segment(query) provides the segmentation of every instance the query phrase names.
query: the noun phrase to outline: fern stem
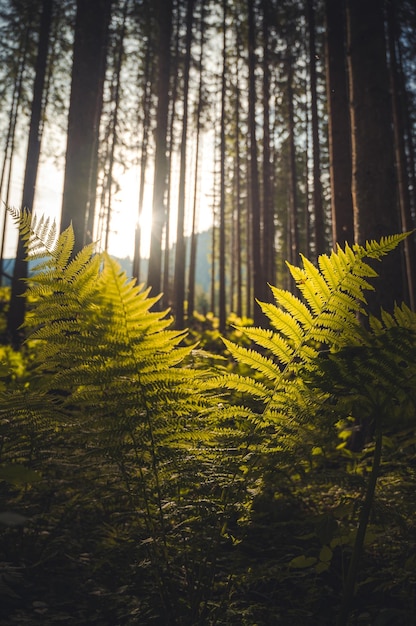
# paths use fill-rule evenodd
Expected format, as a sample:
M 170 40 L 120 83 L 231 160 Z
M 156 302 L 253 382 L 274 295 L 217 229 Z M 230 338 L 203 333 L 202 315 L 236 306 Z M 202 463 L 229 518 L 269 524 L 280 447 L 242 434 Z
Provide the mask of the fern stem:
M 352 607 L 352 603 L 354 596 L 359 563 L 363 553 L 363 549 L 366 532 L 374 500 L 375 491 L 381 462 L 382 450 L 382 439 L 381 416 L 378 412 L 375 417 L 376 421 L 375 446 L 372 467 L 368 482 L 364 501 L 360 513 L 358 527 L 351 558 L 349 565 L 346 582 L 344 588 L 341 606 L 337 621 L 335 626 L 347 626 Z

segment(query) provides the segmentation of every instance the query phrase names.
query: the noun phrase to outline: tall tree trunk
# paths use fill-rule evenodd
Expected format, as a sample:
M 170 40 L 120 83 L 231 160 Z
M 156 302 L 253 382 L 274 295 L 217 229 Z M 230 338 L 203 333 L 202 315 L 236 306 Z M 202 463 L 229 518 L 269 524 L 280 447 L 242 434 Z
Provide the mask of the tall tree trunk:
M 182 329 L 184 325 L 185 276 L 185 270 L 186 254 L 184 232 L 185 210 L 186 174 L 187 162 L 187 142 L 188 120 L 188 110 L 189 76 L 190 70 L 193 18 L 195 0 L 187 0 L 185 56 L 184 63 L 183 113 L 181 142 L 178 202 L 177 229 L 175 260 L 174 291 L 174 310 L 176 327 Z
M 415 161 L 416 157 L 416 153 L 413 132 L 413 121 L 414 113 L 410 99 L 403 66 L 402 49 L 401 39 L 397 39 L 398 57 L 399 83 L 399 87 L 402 99 L 402 117 L 404 121 L 405 133 L 405 138 L 406 152 L 408 156 L 409 177 L 412 191 L 411 196 L 412 219 L 411 222 L 412 229 L 416 227 L 416 165 Z
M 53 0 L 43 0 L 35 74 L 28 143 L 22 198 L 22 208 L 32 211 L 38 170 L 41 141 L 41 129 L 45 98 L 44 89 L 48 59 L 53 6 Z M 16 350 L 20 347 L 23 337 L 21 326 L 24 322 L 26 303 L 24 295 L 26 287 L 25 280 L 28 274 L 24 243 L 19 235 L 11 288 L 11 294 L 7 322 L 7 333 L 10 340 Z
M 177 6 L 175 27 L 173 38 L 175 45 L 174 52 L 171 61 L 171 69 L 172 81 L 168 129 L 167 146 L 167 173 L 166 214 L 164 238 L 165 244 L 163 254 L 163 294 L 162 303 L 165 308 L 173 306 L 172 264 L 171 259 L 172 253 L 170 245 L 171 212 L 173 191 L 172 179 L 174 174 L 173 169 L 173 164 L 176 147 L 175 129 L 177 123 L 176 114 L 176 110 L 178 102 L 179 82 L 179 72 L 180 56 L 179 51 L 181 20 L 181 12 L 179 6 L 179 0 L 176 1 Z
M 305 203 L 304 214 L 305 248 L 305 255 L 309 257 L 311 256 L 311 239 L 310 216 L 310 194 L 309 171 L 309 104 L 306 99 L 305 106 L 305 130 L 306 128 L 305 137 L 305 170 L 306 174 L 305 179 Z
M 220 215 L 219 226 L 219 329 L 223 334 L 226 324 L 226 295 L 225 248 L 225 230 L 226 226 L 225 221 L 225 162 L 226 142 L 225 129 L 226 103 L 226 86 L 227 64 L 227 27 L 226 23 L 227 15 L 227 5 L 226 0 L 223 0 L 223 37 L 221 91 L 220 141 L 220 204 L 219 211 Z
M 293 85 L 293 61 L 290 50 L 288 50 L 287 67 L 287 98 L 288 102 L 289 160 L 289 224 L 290 252 L 289 256 L 291 264 L 297 264 L 298 260 L 299 250 L 298 215 L 298 202 L 297 179 L 296 157 L 295 136 L 294 102 Z
M 345 0 L 325 0 L 325 28 L 326 74 L 327 94 L 330 172 L 331 195 L 332 231 L 333 244 L 354 243 L 354 228 L 352 198 L 351 190 L 352 178 L 351 137 L 346 55 Z
M 68 133 L 63 198 L 61 217 L 61 230 L 65 229 L 72 223 L 75 238 L 74 255 L 82 248 L 87 240 L 87 223 L 91 223 L 90 214 L 96 209 L 92 205 L 97 183 L 97 170 L 96 165 L 106 63 L 108 29 L 111 13 L 111 0 L 96 0 L 92 3 L 88 0 L 77 0 L 71 91 L 68 120 Z
M 246 239 L 247 269 L 245 303 L 247 317 L 252 318 L 255 316 L 253 314 L 254 308 L 258 308 L 256 303 L 253 302 L 253 249 L 252 240 L 253 232 L 252 223 L 253 217 L 251 209 L 250 190 L 251 181 L 250 178 L 249 141 L 248 136 L 246 140 L 245 153 L 246 153 L 245 166 L 247 174 L 246 214 Z
M 188 320 L 191 320 L 194 314 L 195 308 L 195 292 L 196 270 L 197 248 L 198 239 L 197 226 L 197 212 L 198 192 L 199 172 L 200 162 L 199 164 L 200 144 L 200 124 L 197 122 L 196 139 L 195 172 L 194 175 L 194 187 L 192 205 L 192 220 L 190 240 L 189 267 L 187 298 L 187 316 Z
M 146 43 L 146 49 L 143 74 L 142 80 L 143 84 L 142 111 L 143 111 L 142 132 L 140 146 L 140 169 L 139 188 L 138 213 L 135 234 L 134 255 L 133 260 L 132 275 L 140 283 L 141 250 L 141 221 L 143 213 L 145 184 L 146 173 L 148 157 L 148 149 L 150 129 L 151 97 L 151 70 L 152 66 L 151 62 L 152 46 L 150 36 Z
M 200 25 L 200 52 L 198 66 L 199 64 L 199 76 L 198 95 L 196 115 L 196 144 L 194 184 L 193 198 L 192 219 L 189 268 L 188 285 L 188 294 L 187 319 L 193 318 L 195 307 L 195 288 L 196 268 L 197 246 L 198 237 L 196 232 L 197 222 L 197 210 L 198 188 L 200 160 L 201 117 L 203 102 L 203 73 L 204 51 L 204 4 L 201 8 Z
M 124 42 L 126 31 L 126 20 L 129 1 L 125 0 L 122 12 L 122 20 L 119 31 L 119 36 L 115 53 L 113 78 L 112 79 L 112 93 L 114 94 L 113 109 L 111 117 L 109 136 L 110 146 L 108 163 L 106 187 L 107 194 L 107 201 L 105 221 L 105 237 L 104 250 L 108 250 L 111 225 L 114 173 L 115 153 L 118 142 L 118 123 L 120 103 L 121 75 L 124 53 Z
M 148 279 L 148 284 L 151 288 L 153 295 L 157 295 L 161 292 L 162 244 L 163 229 L 166 222 L 165 196 L 166 190 L 167 160 L 166 156 L 169 101 L 170 64 L 170 45 L 172 29 L 172 13 L 173 9 L 172 0 L 156 0 L 156 10 L 158 29 L 158 57 L 157 80 L 157 102 L 155 140 L 155 159 L 152 210 L 152 222 Z
M 0 177 L 0 194 L 4 203 L 4 214 L 2 228 L 2 233 L 0 255 L 0 286 L 2 283 L 4 272 L 3 266 L 8 213 L 7 208 L 9 204 L 12 170 L 18 114 L 21 102 L 23 83 L 23 78 L 25 70 L 28 51 L 29 38 L 31 30 L 31 24 L 29 24 L 24 31 L 24 35 L 19 50 L 17 64 L 17 74 L 12 95 L 12 100 L 10 109 L 9 120 L 5 143 L 4 154 Z M 3 197 L 3 189 L 8 168 L 8 174 L 6 184 L 6 192 Z
M 326 249 L 323 200 L 322 192 L 321 171 L 320 141 L 319 134 L 318 104 L 316 58 L 315 23 L 315 17 L 314 0 L 307 0 L 307 16 L 309 35 L 309 61 L 310 81 L 311 103 L 312 145 L 313 167 L 313 199 L 314 221 L 314 227 L 316 255 L 318 256 L 324 253 Z
M 248 20 L 248 68 L 249 72 L 248 101 L 248 128 L 250 140 L 250 204 L 251 214 L 253 279 L 254 295 L 255 300 L 263 301 L 265 290 L 265 283 L 262 264 L 261 251 L 261 234 L 262 230 L 260 206 L 260 197 L 258 167 L 258 160 L 256 130 L 256 90 L 255 77 L 256 61 L 255 50 L 256 44 L 254 10 L 253 4 L 253 0 L 247 0 Z M 262 321 L 262 314 L 259 306 L 254 305 L 254 323 L 259 325 Z
M 355 238 L 358 243 L 363 244 L 366 240 L 375 239 L 397 232 L 400 226 L 397 205 L 395 177 L 391 106 L 386 56 L 383 5 L 379 0 L 347 0 L 348 43 L 348 65 L 351 103 L 352 159 L 353 181 L 352 186 Z M 370 309 L 378 312 L 380 305 L 388 309 L 394 301 L 401 302 L 403 298 L 403 283 L 399 250 L 387 257 L 381 268 L 382 287 L 369 296 Z
M 243 308 L 242 297 L 242 230 L 243 226 L 242 213 L 242 201 L 241 197 L 242 193 L 241 176 L 241 162 L 240 143 L 241 139 L 240 122 L 240 98 L 239 75 L 240 48 L 239 33 L 237 33 L 237 52 L 236 67 L 235 122 L 236 133 L 235 140 L 235 185 L 236 207 L 237 214 L 236 221 L 236 250 L 235 261 L 236 265 L 237 299 L 236 313 L 240 318 L 242 315 Z
M 213 213 L 213 223 L 211 231 L 211 253 L 210 276 L 210 311 L 215 314 L 216 306 L 216 291 L 215 287 L 216 273 L 216 252 L 217 246 L 216 227 L 215 222 L 216 212 L 214 204 Z M 214 201 L 215 199 L 215 192 L 214 194 Z
M 262 0 L 263 16 L 262 26 L 263 30 L 263 147 L 263 200 L 262 204 L 263 210 L 263 229 L 262 233 L 263 243 L 262 247 L 263 253 L 263 279 L 270 284 L 275 284 L 275 257 L 274 241 L 275 235 L 272 172 L 270 157 L 270 79 L 269 54 L 270 42 L 269 38 L 270 14 L 270 0 Z M 270 290 L 264 291 L 264 296 L 271 294 Z
M 413 230 L 416 226 L 416 153 L 415 144 L 413 136 L 413 130 L 412 109 L 409 100 L 409 95 L 405 79 L 400 51 L 400 41 L 398 42 L 399 52 L 400 89 L 403 99 L 403 110 L 402 115 L 404 119 L 405 133 L 405 140 L 406 152 L 408 156 L 409 177 L 412 191 L 411 196 L 412 219 L 411 224 Z
M 400 71 L 398 65 L 396 49 L 396 42 L 398 38 L 396 8 L 393 0 L 388 5 L 388 41 L 390 65 L 389 64 L 391 85 L 394 135 L 395 144 L 396 164 L 401 222 L 403 231 L 408 232 L 412 229 L 411 208 L 408 171 L 405 143 L 405 130 L 402 112 L 402 95 L 400 85 Z M 416 258 L 413 234 L 404 241 L 404 249 L 408 303 L 413 310 L 415 310 L 416 301 L 415 282 L 415 270 Z
M 222 143 L 220 141 L 221 129 L 217 126 L 214 131 L 213 169 L 213 187 L 212 210 L 212 226 L 211 249 L 210 295 L 210 308 L 214 315 L 217 314 L 217 297 L 216 288 L 218 259 L 218 251 L 219 247 L 218 243 L 218 230 L 217 193 L 219 180 L 220 168 L 218 162 L 221 150 L 216 148 Z M 215 103 L 214 119 L 217 119 L 217 99 Z M 220 89 L 220 84 L 216 85 L 218 92 Z M 222 77 L 218 77 L 220 82 Z

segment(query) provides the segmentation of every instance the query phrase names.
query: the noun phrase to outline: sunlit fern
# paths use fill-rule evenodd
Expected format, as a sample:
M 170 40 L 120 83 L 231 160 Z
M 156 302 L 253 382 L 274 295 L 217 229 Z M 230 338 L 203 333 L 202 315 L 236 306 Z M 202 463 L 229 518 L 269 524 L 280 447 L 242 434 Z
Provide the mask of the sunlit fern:
M 93 245 L 86 246 L 73 258 L 74 235 L 71 226 L 57 237 L 55 225 L 43 220 L 35 222 L 27 212 L 13 215 L 26 245 L 29 259 L 37 261 L 27 282 L 28 309 L 25 325 L 31 356 L 28 396 L 44 399 L 43 425 L 38 432 L 56 432 L 55 445 L 50 446 L 60 472 L 65 467 L 66 492 L 74 494 L 75 506 L 87 506 L 106 497 L 106 505 L 116 508 L 111 533 L 131 527 L 137 534 L 137 561 L 147 565 L 146 576 L 159 605 L 161 600 L 171 607 L 180 600 L 183 609 L 185 596 L 196 624 L 206 585 L 209 594 L 215 570 L 216 551 L 223 538 L 220 531 L 230 511 L 245 505 L 245 490 L 224 497 L 225 489 L 232 492 L 241 459 L 239 445 L 247 434 L 238 430 L 230 417 L 222 419 L 224 409 L 208 381 L 212 376 L 211 366 L 197 367 L 193 345 L 184 345 L 185 331 L 172 330 L 170 312 L 157 310 L 158 297 L 149 297 L 149 291 L 129 280 L 116 261 L 105 253 L 96 254 Z M 85 470 L 85 490 L 79 486 L 79 475 Z M 188 580 L 197 582 L 185 589 Z
M 26 323 L 30 342 L 37 347 L 34 374 L 41 386 L 43 380 L 50 390 L 56 389 L 62 397 L 68 396 L 72 407 L 76 406 L 87 419 L 111 434 L 112 447 L 119 444 L 128 431 L 142 428 L 149 416 L 156 421 L 161 430 L 173 418 L 176 430 L 186 430 L 186 418 L 207 404 L 202 394 L 198 393 L 198 372 L 186 366 L 185 362 L 194 346 L 180 347 L 185 332 L 168 329 L 172 321 L 167 311 L 151 311 L 159 297 L 149 297 L 149 291 L 129 280 L 116 261 L 106 254 L 95 254 L 93 245 L 85 246 L 75 258 L 71 258 L 74 242 L 73 230 L 70 226 L 57 238 L 55 224 L 43 219 L 37 221 L 25 212 L 13 214 L 27 248 L 28 258 L 39 260 L 28 282 L 27 297 L 31 304 Z
M 294 442 L 298 446 L 311 444 L 305 436 L 312 419 L 326 399 L 325 391 L 311 393 L 310 374 L 319 368 L 318 363 L 324 354 L 334 354 L 344 349 L 372 345 L 374 332 L 389 323 L 393 325 L 393 319 L 383 312 L 381 322 L 370 316 L 370 331 L 366 330 L 359 318 L 367 316 L 364 291 L 374 289 L 370 281 L 378 275 L 367 260 L 379 260 L 393 249 L 405 238 L 405 233 L 369 242 L 364 246 L 358 245 L 339 247 L 329 255 L 320 255 L 317 267 L 302 255 L 302 267 L 296 267 L 288 263 L 289 270 L 300 293 L 299 297 L 279 288 L 271 287 L 276 304 L 259 303 L 269 322 L 268 327 L 242 327 L 238 329 L 253 342 L 253 349 L 248 349 L 226 340 L 225 345 L 237 362 L 250 369 L 247 375 L 232 373 L 216 379 L 215 383 L 221 387 L 226 386 L 246 401 L 250 396 L 255 407 L 250 413 L 250 418 L 255 424 L 257 433 L 261 433 L 259 448 L 263 451 L 282 451 L 290 448 Z M 405 326 L 413 323 L 412 313 L 404 308 L 396 309 L 394 323 Z M 326 380 L 327 387 L 332 384 L 329 376 Z

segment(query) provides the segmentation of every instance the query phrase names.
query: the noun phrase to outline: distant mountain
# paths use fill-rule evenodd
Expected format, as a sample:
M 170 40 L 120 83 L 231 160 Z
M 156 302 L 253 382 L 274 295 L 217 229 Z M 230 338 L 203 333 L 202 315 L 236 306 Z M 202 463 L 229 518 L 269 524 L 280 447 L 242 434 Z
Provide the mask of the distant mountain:
M 196 273 L 196 285 L 199 290 L 208 293 L 210 288 L 211 272 L 212 229 L 198 233 L 197 244 Z M 3 263 L 4 276 L 3 285 L 10 285 L 11 277 L 13 273 L 14 263 L 14 259 L 5 259 Z M 132 259 L 129 257 L 122 258 L 114 257 L 126 273 L 128 277 L 131 277 L 132 271 Z M 140 267 L 141 281 L 145 282 L 147 276 L 148 266 L 148 258 L 142 258 Z M 170 249 L 170 260 L 172 276 L 173 276 L 174 266 L 175 244 Z M 187 268 L 189 267 L 190 237 L 186 237 L 185 241 L 187 253 Z M 30 271 L 31 264 L 28 266 Z
M 211 276 L 211 261 L 212 239 L 212 229 L 198 233 L 197 244 L 196 269 L 196 284 L 203 292 L 208 293 L 210 288 Z M 119 263 L 128 276 L 131 276 L 132 268 L 132 261 L 131 257 L 121 258 L 114 257 Z M 142 258 L 140 266 L 140 275 L 141 281 L 145 281 L 148 273 L 148 258 Z M 174 243 L 170 248 L 170 269 L 172 277 L 174 272 L 174 263 L 176 247 Z M 189 268 L 190 245 L 190 237 L 186 237 L 185 242 L 187 254 L 186 261 L 186 267 Z

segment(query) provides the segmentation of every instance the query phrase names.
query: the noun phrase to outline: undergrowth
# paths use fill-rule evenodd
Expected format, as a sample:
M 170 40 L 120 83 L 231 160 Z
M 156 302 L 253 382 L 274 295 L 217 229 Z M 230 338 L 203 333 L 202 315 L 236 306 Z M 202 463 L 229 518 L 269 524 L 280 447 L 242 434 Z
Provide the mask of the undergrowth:
M 0 395 L 0 492 L 3 504 L 0 514 L 0 592 L 3 610 L 0 624 L 70 624 L 253 625 L 413 624 L 415 620 L 415 533 L 414 516 L 416 364 L 416 316 L 403 304 L 377 316 L 367 314 L 365 295 L 377 274 L 370 263 L 395 249 L 405 234 L 342 249 L 320 257 L 317 267 L 302 257 L 302 267 L 288 266 L 300 296 L 272 287 L 275 303 L 259 303 L 267 319 L 263 329 L 232 316 L 228 338 L 220 337 L 213 317 L 196 318 L 189 333 L 172 330 L 169 311 L 155 311 L 156 298 L 127 278 L 114 260 L 88 246 L 74 258 L 72 228 L 57 236 L 53 223 L 14 213 L 30 258 L 38 263 L 27 284 L 26 344 L 20 354 L 1 346 Z

